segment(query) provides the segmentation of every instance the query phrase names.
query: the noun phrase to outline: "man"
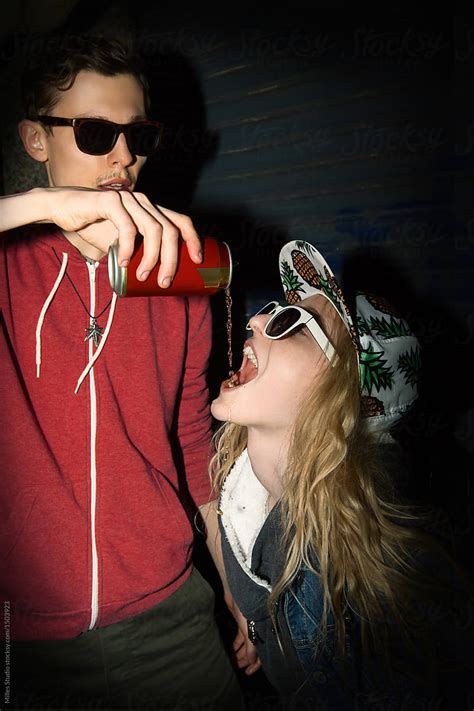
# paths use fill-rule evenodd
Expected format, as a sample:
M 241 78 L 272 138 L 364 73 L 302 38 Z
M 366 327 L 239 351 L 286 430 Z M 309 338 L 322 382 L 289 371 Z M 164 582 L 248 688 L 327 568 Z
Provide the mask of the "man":
M 18 127 L 27 154 L 46 165 L 49 187 L 3 198 L 0 204 L 1 249 L 0 288 L 2 331 L 0 342 L 2 422 L 0 441 L 2 465 L 1 526 L 2 598 L 9 612 L 8 636 L 12 639 L 10 706 L 77 708 L 83 705 L 112 708 L 240 708 L 240 691 L 213 619 L 213 592 L 191 564 L 193 510 L 209 501 L 210 414 L 205 376 L 210 346 L 210 311 L 207 297 L 183 297 L 112 299 L 105 256 L 111 243 L 119 239 L 119 263 L 128 264 L 137 232 L 144 236 L 144 255 L 136 273 L 144 280 L 160 257 L 159 284 L 168 286 L 176 270 L 178 237 L 182 236 L 195 263 L 201 260 L 199 239 L 188 217 L 155 206 L 133 189 L 147 156 L 160 145 L 161 127 L 147 118 L 147 83 L 134 59 L 116 42 L 84 37 L 47 44 L 48 51 L 25 76 L 25 118 Z

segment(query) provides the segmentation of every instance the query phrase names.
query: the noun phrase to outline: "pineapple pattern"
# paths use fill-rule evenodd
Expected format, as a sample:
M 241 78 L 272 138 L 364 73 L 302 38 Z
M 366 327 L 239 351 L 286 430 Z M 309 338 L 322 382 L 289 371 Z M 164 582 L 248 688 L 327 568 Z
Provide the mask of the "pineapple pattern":
M 332 302 L 342 317 L 343 314 L 341 304 L 340 291 L 332 275 L 324 267 L 324 275 L 315 268 L 313 262 L 301 250 L 292 250 L 291 255 L 293 265 L 297 273 L 304 281 L 308 286 L 323 292 Z
M 359 365 L 361 385 L 362 391 L 370 395 L 374 387 L 378 393 L 382 389 L 386 389 L 391 388 L 394 382 L 394 371 L 389 367 L 387 367 L 387 361 L 383 358 L 384 352 L 375 351 L 371 343 L 369 343 L 368 348 L 361 351 Z
M 406 383 L 410 385 L 416 385 L 418 381 L 421 364 L 420 350 L 417 348 L 413 348 L 408 351 L 400 355 L 398 359 L 398 368 L 403 373 Z
M 397 311 L 385 298 L 375 295 L 367 293 L 363 293 L 368 302 L 377 310 L 385 314 L 392 316 L 392 315 L 399 318 L 402 318 L 400 314 Z
M 292 305 L 300 301 L 302 297 L 299 293 L 300 291 L 304 291 L 302 287 L 304 286 L 303 282 L 299 280 L 297 275 L 294 270 L 292 270 L 287 261 L 283 261 L 281 265 L 280 274 L 285 293 L 286 300 L 288 304 Z
M 363 418 L 380 416 L 385 414 L 384 402 L 372 396 L 361 396 L 361 411 Z
M 371 334 L 370 333 L 370 329 L 369 324 L 366 319 L 361 316 L 357 313 L 356 318 L 357 330 L 360 337 Z
M 374 333 L 383 338 L 393 338 L 395 337 L 411 335 L 411 331 L 405 321 L 395 318 L 391 316 L 390 320 L 383 318 L 371 317 L 369 321 L 368 321 L 359 315 L 357 317 L 357 326 L 360 336 Z
M 353 321 L 340 288 L 329 266 L 324 258 L 312 244 L 302 241 L 290 241 L 280 251 L 280 273 L 288 304 L 293 304 L 318 292 L 324 295 L 334 305 L 345 324 L 357 350 L 359 366 L 361 407 L 369 429 L 375 432 L 389 429 L 417 397 L 419 374 L 421 364 L 419 342 L 407 323 L 385 298 L 361 292 L 357 293 L 355 321 Z
M 298 250 L 293 250 L 291 254 L 293 265 L 296 271 L 304 280 L 310 286 L 319 289 L 324 289 L 326 285 L 322 283 L 318 272 L 309 258 L 302 252 Z
M 358 352 L 360 351 L 360 342 L 355 328 L 353 324 L 351 315 L 345 303 L 342 292 L 333 275 L 324 265 L 324 273 L 316 269 L 313 262 L 306 254 L 310 254 L 314 260 L 311 250 L 311 246 L 306 243 L 296 242 L 295 246 L 302 248 L 291 250 L 291 258 L 296 272 L 304 281 L 308 286 L 320 291 L 331 301 L 346 324 L 355 347 Z M 292 271 L 287 262 L 283 262 L 281 267 Z M 287 299 L 288 303 L 295 303 L 295 301 L 289 299 L 287 290 Z M 294 299 L 293 293 L 289 298 Z M 284 277 L 282 270 L 282 282 Z M 298 294 L 298 300 L 302 299 Z
M 314 247 L 310 244 L 307 242 L 299 240 L 298 242 L 298 240 L 294 242 L 294 246 L 299 250 L 307 253 L 310 257 L 314 255 Z
M 369 429 L 375 432 L 389 429 L 416 400 L 418 393 L 418 378 L 420 366 L 420 352 L 418 340 L 403 317 L 396 313 L 385 299 L 359 292 L 356 299 L 357 317 L 357 326 L 362 347 L 359 359 L 361 386 L 361 406 Z

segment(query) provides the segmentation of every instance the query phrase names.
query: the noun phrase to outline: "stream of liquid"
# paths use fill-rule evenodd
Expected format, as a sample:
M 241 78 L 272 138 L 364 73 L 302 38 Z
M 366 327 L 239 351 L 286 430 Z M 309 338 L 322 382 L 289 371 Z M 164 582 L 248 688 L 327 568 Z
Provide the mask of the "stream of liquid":
M 227 314 L 226 328 L 227 334 L 228 352 L 229 374 L 230 378 L 234 373 L 232 367 L 233 363 L 232 344 L 232 299 L 229 286 L 225 290 L 225 298 Z

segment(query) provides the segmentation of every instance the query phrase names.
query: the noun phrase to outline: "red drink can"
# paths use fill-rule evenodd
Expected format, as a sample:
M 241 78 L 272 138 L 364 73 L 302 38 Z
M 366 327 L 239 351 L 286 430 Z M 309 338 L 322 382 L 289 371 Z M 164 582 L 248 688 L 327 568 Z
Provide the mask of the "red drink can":
M 157 282 L 157 278 L 160 262 L 156 264 L 145 281 L 139 281 L 136 276 L 136 271 L 143 255 L 143 244 L 142 239 L 137 246 L 127 267 L 119 267 L 118 262 L 118 241 L 109 248 L 108 257 L 108 271 L 110 286 L 120 297 L 127 296 L 154 296 L 204 294 L 210 295 L 228 288 L 231 282 L 232 274 L 232 258 L 228 245 L 212 237 L 206 237 L 202 240 L 203 254 L 203 261 L 199 264 L 194 263 L 189 256 L 184 240 L 180 240 L 178 248 L 178 264 L 176 273 L 171 285 L 167 288 L 160 287 Z

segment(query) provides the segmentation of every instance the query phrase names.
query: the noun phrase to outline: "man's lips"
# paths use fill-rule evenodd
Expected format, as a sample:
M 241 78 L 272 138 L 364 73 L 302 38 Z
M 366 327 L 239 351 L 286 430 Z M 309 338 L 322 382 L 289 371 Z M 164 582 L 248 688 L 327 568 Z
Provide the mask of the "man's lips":
M 120 179 L 116 178 L 104 182 L 98 185 L 98 188 L 102 190 L 131 190 L 131 181 L 127 179 Z

